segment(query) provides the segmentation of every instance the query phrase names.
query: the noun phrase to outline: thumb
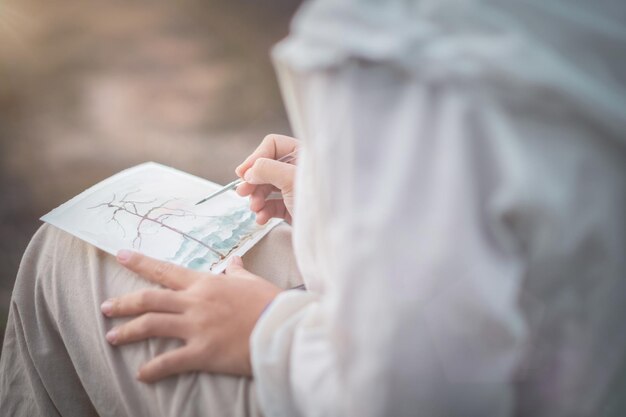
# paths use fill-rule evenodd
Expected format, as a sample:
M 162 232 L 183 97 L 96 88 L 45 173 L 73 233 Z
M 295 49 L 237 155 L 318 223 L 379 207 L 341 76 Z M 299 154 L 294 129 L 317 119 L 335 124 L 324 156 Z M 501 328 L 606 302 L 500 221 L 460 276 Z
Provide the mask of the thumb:
M 262 184 L 270 184 L 276 187 L 282 191 L 289 190 L 293 187 L 293 181 L 295 173 L 295 166 L 290 164 L 271 159 L 264 158 L 258 158 L 255 162 L 252 167 L 245 172 L 244 179 L 248 183 L 257 185 Z
M 255 278 L 256 276 L 244 268 L 243 260 L 238 256 L 233 256 L 224 272 L 225 275 L 231 275 L 236 276 L 242 278 Z
M 226 268 L 227 273 L 228 272 L 233 272 L 238 271 L 244 269 L 243 264 L 243 259 L 239 256 L 236 255 L 229 259 L 231 260 Z

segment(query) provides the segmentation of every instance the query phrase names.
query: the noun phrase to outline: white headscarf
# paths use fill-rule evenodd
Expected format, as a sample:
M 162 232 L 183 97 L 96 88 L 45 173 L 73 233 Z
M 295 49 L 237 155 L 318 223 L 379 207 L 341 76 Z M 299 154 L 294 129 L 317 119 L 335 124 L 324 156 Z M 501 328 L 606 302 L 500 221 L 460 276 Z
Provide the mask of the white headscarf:
M 290 67 L 304 70 L 337 65 L 350 58 L 379 62 L 389 62 L 420 73 L 421 77 L 475 82 L 481 79 L 500 80 L 503 89 L 515 95 L 532 94 L 540 88 L 546 96 L 564 95 L 568 102 L 577 104 L 577 112 L 586 117 L 593 117 L 603 129 L 611 129 L 611 136 L 625 141 L 623 133 L 626 129 L 626 2 L 619 0 L 576 1 L 560 0 L 501 1 L 419 0 L 339 0 L 308 1 L 293 19 L 291 35 L 274 49 L 274 56 L 277 61 L 286 61 Z M 612 56 L 611 63 L 606 62 L 606 56 Z
M 286 291 L 273 302 L 255 328 L 251 345 L 257 391 L 265 415 L 272 416 L 474 416 L 595 416 L 607 411 L 626 416 L 622 390 L 626 383 L 626 260 L 626 146 L 626 1 L 532 0 L 468 1 L 438 0 L 411 1 L 320 0 L 306 3 L 294 20 L 292 34 L 273 51 L 293 129 L 303 142 L 298 168 L 293 248 L 309 292 Z

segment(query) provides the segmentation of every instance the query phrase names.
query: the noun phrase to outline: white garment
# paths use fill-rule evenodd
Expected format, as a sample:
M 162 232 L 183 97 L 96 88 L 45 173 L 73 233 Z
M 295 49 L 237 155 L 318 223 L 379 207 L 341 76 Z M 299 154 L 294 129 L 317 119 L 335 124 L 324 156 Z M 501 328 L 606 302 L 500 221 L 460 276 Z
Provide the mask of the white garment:
M 289 291 L 279 296 L 257 324 L 251 342 L 253 367 L 260 401 L 266 416 L 575 416 L 626 415 L 626 405 L 620 394 L 626 387 L 626 87 L 626 2 L 620 1 L 354 1 L 307 3 L 295 18 L 291 35 L 273 50 L 292 125 L 304 148 L 298 171 L 294 242 L 298 263 L 310 292 Z

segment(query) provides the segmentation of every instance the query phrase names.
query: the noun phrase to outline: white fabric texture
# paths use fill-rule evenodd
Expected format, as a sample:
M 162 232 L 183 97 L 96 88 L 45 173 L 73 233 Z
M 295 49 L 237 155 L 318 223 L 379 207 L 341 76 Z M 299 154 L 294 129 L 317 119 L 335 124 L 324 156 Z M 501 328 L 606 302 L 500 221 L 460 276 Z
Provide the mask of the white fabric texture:
M 626 405 L 620 395 L 626 387 L 626 174 L 626 3 L 617 1 L 577 2 L 553 1 L 355 1 L 306 3 L 293 22 L 292 34 L 274 49 L 274 58 L 294 131 L 304 144 L 298 169 L 294 232 L 295 255 L 309 293 L 288 292 L 279 296 L 257 324 L 251 342 L 253 366 L 260 403 L 266 416 L 577 416 L 626 415 Z

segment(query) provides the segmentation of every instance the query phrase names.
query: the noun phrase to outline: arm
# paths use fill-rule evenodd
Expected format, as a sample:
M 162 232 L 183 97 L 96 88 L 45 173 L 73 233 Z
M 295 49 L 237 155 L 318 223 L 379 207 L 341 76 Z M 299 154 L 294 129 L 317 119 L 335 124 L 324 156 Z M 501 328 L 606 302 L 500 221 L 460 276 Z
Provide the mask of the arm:
M 287 81 L 294 87 L 302 114 L 315 115 L 315 125 L 300 132 L 309 157 L 301 162 L 298 207 L 314 206 L 315 242 L 308 242 L 318 261 L 318 277 L 325 282 L 325 294 L 280 294 L 254 329 L 252 344 L 253 371 L 266 415 L 416 415 L 508 415 L 513 404 L 512 380 L 526 328 L 516 305 L 521 273 L 513 241 L 504 224 L 499 207 L 511 179 L 508 158 L 493 122 L 494 108 L 471 90 L 433 85 L 382 66 L 352 64 L 335 71 L 308 75 L 305 84 L 295 75 Z

